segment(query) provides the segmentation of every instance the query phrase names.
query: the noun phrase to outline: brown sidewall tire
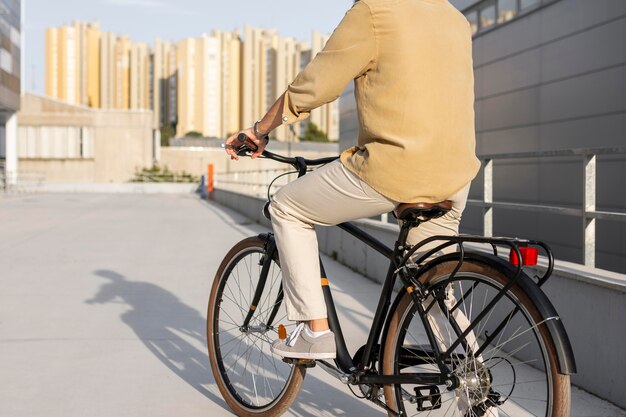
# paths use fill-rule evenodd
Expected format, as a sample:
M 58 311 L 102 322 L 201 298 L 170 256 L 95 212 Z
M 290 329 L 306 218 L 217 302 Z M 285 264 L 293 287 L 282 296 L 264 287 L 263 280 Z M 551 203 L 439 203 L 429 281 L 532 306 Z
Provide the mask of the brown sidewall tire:
M 552 411 L 550 417 L 570 417 L 570 379 L 569 375 L 558 374 L 558 360 L 554 344 L 546 326 L 539 326 L 540 334 L 547 349 L 547 359 L 549 360 L 553 385 L 552 397 L 553 401 Z M 401 321 L 412 305 L 413 299 L 409 293 L 405 293 L 393 314 L 390 320 L 383 351 L 382 366 L 383 374 L 390 375 L 394 373 L 396 337 L 402 325 Z M 459 272 L 472 272 L 493 278 L 502 285 L 509 281 L 502 273 L 489 265 L 470 260 L 465 260 Z M 438 278 L 452 273 L 457 265 L 458 261 L 448 261 L 435 266 L 420 277 L 420 282 L 426 285 L 436 282 Z M 516 284 L 511 290 L 516 298 L 523 304 L 535 322 L 541 322 L 542 318 L 537 309 L 528 297 Z M 392 410 L 398 412 L 395 389 L 393 385 L 384 385 L 385 404 Z M 393 417 L 393 413 L 388 413 L 389 417 Z
M 241 241 L 234 246 L 224 258 L 219 267 L 213 282 L 209 300 L 207 316 L 207 340 L 208 350 L 211 367 L 217 386 L 226 402 L 238 416 L 245 417 L 276 417 L 281 415 L 288 410 L 290 406 L 296 398 L 299 392 L 307 370 L 302 366 L 296 366 L 279 399 L 266 407 L 261 409 L 255 410 L 247 408 L 234 398 L 221 375 L 213 339 L 214 330 L 215 306 L 217 294 L 224 273 L 234 258 L 244 250 L 256 248 L 263 251 L 265 244 L 259 237 L 251 237 Z

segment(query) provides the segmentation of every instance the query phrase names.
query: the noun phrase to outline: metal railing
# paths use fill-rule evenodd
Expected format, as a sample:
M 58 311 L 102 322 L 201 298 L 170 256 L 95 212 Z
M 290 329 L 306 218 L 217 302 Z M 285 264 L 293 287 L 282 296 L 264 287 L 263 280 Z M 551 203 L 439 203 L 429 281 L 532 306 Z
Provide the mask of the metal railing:
M 551 213 L 568 216 L 577 216 L 582 219 L 583 239 L 582 245 L 584 266 L 595 267 L 596 242 L 596 220 L 626 221 L 626 213 L 619 212 L 601 211 L 596 209 L 597 156 L 605 156 L 626 155 L 626 147 L 614 147 L 616 148 L 579 149 L 531 152 L 492 154 L 479 156 L 482 162 L 484 191 L 482 200 L 469 199 L 467 204 L 483 206 L 483 234 L 488 237 L 493 236 L 493 212 L 495 208 Z M 580 208 L 569 207 L 494 201 L 493 189 L 494 161 L 521 159 L 551 158 L 549 157 L 572 157 L 580 159 L 581 167 L 584 171 L 583 188 L 583 200 Z
M 4 161 L 0 161 L 0 191 L 5 191 L 7 188 L 7 183 L 8 181 L 5 170 L 5 163 Z
M 493 223 L 494 209 L 510 209 L 531 212 L 551 213 L 560 215 L 580 217 L 584 236 L 582 244 L 584 265 L 595 268 L 596 238 L 596 220 L 626 221 L 626 212 L 599 211 L 596 207 L 596 185 L 597 157 L 602 156 L 613 156 L 626 155 L 626 147 L 616 147 L 614 148 L 584 149 L 493 154 L 478 156 L 482 163 L 484 191 L 482 200 L 476 199 L 468 199 L 468 205 L 483 207 L 483 235 L 487 237 L 493 237 Z M 494 161 L 499 161 L 519 159 L 536 159 L 549 157 L 567 158 L 578 158 L 581 162 L 581 167 L 584 171 L 583 192 L 583 200 L 580 208 L 539 204 L 533 204 L 499 201 L 495 201 L 493 189 Z M 239 193 L 265 198 L 268 185 L 277 175 L 290 171 L 286 169 L 274 169 L 272 170 L 246 171 L 234 173 L 216 175 L 216 187 Z M 284 184 L 296 178 L 295 176 L 285 176 L 276 181 L 272 187 L 272 194 Z M 379 217 L 381 222 L 387 223 L 391 220 L 386 213 Z
M 0 161 L 0 192 L 5 193 L 12 193 L 33 192 L 41 189 L 45 182 L 45 176 L 43 173 L 26 171 L 21 171 L 17 173 L 13 172 L 6 172 L 6 167 L 4 161 Z
M 225 189 L 232 192 L 263 198 L 267 197 L 267 190 L 274 179 L 283 174 L 286 174 L 273 182 L 270 192 L 272 195 L 281 187 L 296 178 L 297 172 L 292 169 L 286 168 L 277 169 L 255 170 L 216 174 L 215 179 L 215 187 Z
M 199 178 L 193 175 L 185 173 L 158 173 L 142 172 L 136 174 L 130 182 L 137 183 L 197 183 L 201 180 Z

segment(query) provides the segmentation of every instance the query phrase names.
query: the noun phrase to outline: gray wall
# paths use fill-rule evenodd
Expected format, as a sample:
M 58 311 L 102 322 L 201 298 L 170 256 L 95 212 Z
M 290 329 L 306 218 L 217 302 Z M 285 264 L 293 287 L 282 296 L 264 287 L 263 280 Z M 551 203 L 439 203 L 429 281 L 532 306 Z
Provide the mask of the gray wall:
M 474 64 L 475 72 L 477 151 L 479 155 L 503 153 L 626 146 L 626 0 L 560 0 L 474 37 Z M 572 158 L 544 159 L 494 162 L 494 201 L 500 201 L 582 208 L 583 188 L 582 160 Z M 580 218 L 544 213 L 533 213 L 496 209 L 494 213 L 494 234 L 530 237 L 549 242 L 559 259 L 582 263 L 582 222 Z M 597 210 L 626 211 L 626 155 L 599 157 L 597 172 Z M 596 267 L 626 273 L 626 222 L 599 220 L 597 224 L 597 242 Z M 350 85 L 341 97 L 341 148 L 354 145 L 357 136 L 356 111 L 353 96 L 353 89 Z M 464 216 L 463 233 L 482 233 L 482 208 L 469 205 Z M 482 174 L 474 181 L 470 198 L 482 200 Z M 463 8 L 477 2 L 456 0 L 453 5 Z
M 463 10 L 475 4 L 480 2 L 480 0 L 450 0 L 450 3 L 460 10 Z
M 624 275 L 607 273 L 565 262 L 558 262 L 552 277 L 543 288 L 557 310 L 564 324 L 573 347 L 578 369 L 577 374 L 571 376 L 572 383 L 621 407 L 626 407 L 626 362 L 618 359 L 626 357 L 626 322 L 623 318 L 626 314 L 626 280 Z M 316 227 L 320 250 L 346 266 L 381 284 L 386 275 L 388 264 L 385 258 L 369 247 L 352 236 L 335 227 Z M 228 207 L 267 227 L 272 227 L 261 213 L 265 200 L 220 189 L 216 189 L 212 197 L 213 201 Z M 357 221 L 358 226 L 386 244 L 391 246 L 397 237 L 398 226 L 369 220 Z M 535 271 L 529 270 L 531 276 Z M 583 308 L 590 305 L 594 308 Z M 538 274 L 543 275 L 543 270 Z
M 562 0 L 474 38 L 474 55 L 476 106 L 477 153 L 482 154 L 622 146 L 626 145 L 626 2 L 621 0 Z M 494 168 L 494 200 L 503 201 L 581 207 L 583 194 L 583 168 L 580 159 L 543 159 L 496 162 Z M 549 241 L 560 259 L 582 262 L 582 231 L 580 218 L 549 214 L 523 213 L 517 211 L 495 210 L 493 232 L 497 235 L 522 235 Z M 622 155 L 598 158 L 598 210 L 626 211 L 626 158 Z M 626 222 L 598 221 L 597 267 L 626 273 Z M 482 227 L 478 207 L 469 207 L 467 215 L 467 228 L 475 232 Z M 469 198 L 481 198 L 482 190 L 478 181 Z

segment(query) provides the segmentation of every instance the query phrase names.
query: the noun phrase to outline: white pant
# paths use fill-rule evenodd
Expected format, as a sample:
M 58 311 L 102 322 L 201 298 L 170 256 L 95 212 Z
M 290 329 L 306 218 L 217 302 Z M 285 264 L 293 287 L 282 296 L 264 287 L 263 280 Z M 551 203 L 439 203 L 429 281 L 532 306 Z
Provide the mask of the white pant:
M 375 216 L 393 211 L 400 202 L 393 201 L 381 195 L 358 177 L 343 167 L 339 161 L 335 161 L 281 188 L 270 205 L 270 213 L 280 259 L 288 320 L 299 321 L 326 318 L 327 314 L 321 285 L 317 237 L 313 225 L 331 226 L 347 221 Z M 456 235 L 470 188 L 469 184 L 448 199 L 453 203 L 452 209 L 442 217 L 428 221 L 410 231 L 407 243 L 413 245 L 433 235 Z M 442 336 L 448 320 L 436 306 L 430 319 L 434 330 L 438 335 L 443 350 L 449 342 Z M 466 397 L 457 393 L 459 409 L 463 415 L 469 407 Z M 470 322 L 460 311 L 454 317 L 463 330 Z M 468 343 L 473 347 L 477 344 L 472 331 L 468 336 Z M 436 242 L 419 249 L 422 254 L 440 243 Z M 498 417 L 498 410 L 490 409 L 485 416 Z M 453 245 L 447 251 L 457 250 Z
M 394 210 L 399 203 L 383 196 L 342 165 L 338 160 L 312 172 L 281 188 L 273 198 L 270 208 L 270 212 L 280 258 L 288 320 L 299 321 L 326 318 L 327 314 L 320 281 L 320 271 L 318 257 L 318 245 L 314 225 L 329 226 L 348 221 L 380 215 Z M 453 209 L 441 217 L 424 223 L 410 232 L 407 240 L 407 244 L 415 244 L 432 235 L 456 235 L 469 191 L 469 184 L 460 191 L 449 198 L 453 204 Z M 408 179 L 397 179 L 402 182 Z

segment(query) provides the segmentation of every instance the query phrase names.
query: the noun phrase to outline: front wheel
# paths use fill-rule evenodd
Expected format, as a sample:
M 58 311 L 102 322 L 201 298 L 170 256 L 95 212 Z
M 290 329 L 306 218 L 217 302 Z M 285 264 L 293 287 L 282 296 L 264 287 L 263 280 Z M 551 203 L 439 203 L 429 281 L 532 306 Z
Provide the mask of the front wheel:
M 286 321 L 285 307 L 282 301 L 281 271 L 276 253 L 271 260 L 261 299 L 254 308 L 254 314 L 248 325 L 244 326 L 244 320 L 250 309 L 260 276 L 263 264 L 267 256 L 265 242 L 258 237 L 251 237 L 240 242 L 231 249 L 222 262 L 215 277 L 209 300 L 207 326 L 207 340 L 211 367 L 218 387 L 224 399 L 238 416 L 259 416 L 268 417 L 279 416 L 287 410 L 298 394 L 305 375 L 305 367 L 288 365 L 270 351 L 271 342 L 278 338 L 278 325 Z
M 444 362 L 451 372 L 451 386 L 429 386 L 405 385 L 385 386 L 384 392 L 387 405 L 402 416 L 425 415 L 468 417 L 525 417 L 569 417 L 570 395 L 569 375 L 558 374 L 557 357 L 552 339 L 535 305 L 518 285 L 514 285 L 478 323 L 474 330 L 468 333 Z M 451 276 L 459 262 L 455 260 L 443 262 L 428 270 L 419 279 L 430 294 L 418 306 L 411 294 L 406 293 L 392 315 L 384 344 L 382 366 L 383 374 L 413 373 L 440 374 L 433 347 L 427 337 L 426 327 L 430 327 L 439 349 L 444 352 L 450 347 L 511 279 L 510 272 L 476 260 L 464 260 L 459 272 Z M 424 321 L 418 312 L 421 308 L 426 311 Z

